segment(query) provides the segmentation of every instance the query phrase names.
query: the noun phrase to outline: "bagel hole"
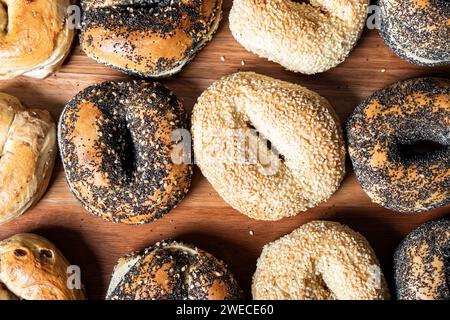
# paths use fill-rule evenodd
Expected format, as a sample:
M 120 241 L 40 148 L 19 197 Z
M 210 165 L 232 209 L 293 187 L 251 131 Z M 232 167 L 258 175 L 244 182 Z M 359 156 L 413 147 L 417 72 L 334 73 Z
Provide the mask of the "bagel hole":
M 267 142 L 267 146 L 268 150 L 272 150 L 274 153 L 278 155 L 279 160 L 283 162 L 285 161 L 285 157 L 279 152 L 275 146 L 272 146 L 272 142 L 271 144 L 270 140 L 266 140 Z
M 14 255 L 17 257 L 23 257 L 27 255 L 27 252 L 25 250 L 21 249 L 17 249 L 15 250 L 14 251 Z
M 273 153 L 277 155 L 280 161 L 283 162 L 285 161 L 285 157 L 281 154 L 280 153 L 274 145 L 272 145 L 271 141 L 261 134 L 250 122 L 246 122 L 246 125 L 248 129 L 252 130 L 256 133 L 257 137 L 261 138 L 261 139 L 266 141 L 266 146 L 268 151 L 272 151 Z
M 124 131 L 123 136 L 123 141 L 120 149 L 122 153 L 121 162 L 121 166 L 125 175 L 131 178 L 136 170 L 136 163 L 137 159 L 135 147 L 131 131 L 127 127 Z
M 447 147 L 442 144 L 438 142 L 430 140 L 421 140 L 411 143 L 400 143 L 398 147 L 400 154 L 406 158 L 423 157 L 441 150 L 445 149 Z
M 136 145 L 132 131 L 131 124 L 133 123 L 132 119 L 128 119 L 124 109 L 118 112 L 109 110 L 105 113 L 105 117 L 109 120 L 101 122 L 102 133 L 98 143 L 99 150 L 102 150 L 102 155 L 104 160 L 102 163 L 102 171 L 107 173 L 111 182 L 118 185 L 122 185 L 130 183 L 134 180 L 136 171 L 138 166 L 136 162 L 138 158 L 137 154 Z
M 319 285 L 323 288 L 321 289 L 329 295 L 328 299 L 329 297 L 330 299 L 333 295 L 332 291 L 330 289 L 326 283 L 322 276 L 320 276 L 319 279 Z
M 316 10 L 322 14 L 326 15 L 327 14 L 327 10 L 325 10 L 323 6 L 315 4 L 311 4 L 311 1 L 309 0 L 291 0 L 291 4 L 292 2 L 294 6 L 297 5 L 302 5 L 304 4 L 313 6 Z
M 45 249 L 41 249 L 40 252 L 41 257 L 49 259 L 52 259 L 53 257 L 53 252 L 50 250 Z

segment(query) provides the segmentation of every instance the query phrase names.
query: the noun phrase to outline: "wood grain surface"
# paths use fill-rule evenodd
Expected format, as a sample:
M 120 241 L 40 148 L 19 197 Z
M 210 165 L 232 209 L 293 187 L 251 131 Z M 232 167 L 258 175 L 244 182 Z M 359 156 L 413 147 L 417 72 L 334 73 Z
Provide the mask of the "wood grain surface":
M 421 223 L 450 214 L 449 206 L 426 213 L 413 215 L 395 213 L 372 203 L 355 178 L 348 160 L 348 173 L 340 189 L 329 201 L 296 217 L 276 222 L 262 222 L 252 220 L 230 208 L 217 194 L 197 168 L 191 190 L 185 200 L 172 212 L 156 222 L 141 226 L 116 225 L 92 216 L 83 209 L 69 191 L 61 163 L 58 158 L 48 191 L 38 204 L 21 217 L 0 227 L 0 239 L 22 232 L 33 232 L 46 237 L 59 247 L 71 263 L 81 266 L 83 281 L 90 299 L 102 299 L 105 294 L 114 264 L 119 257 L 163 239 L 173 238 L 192 243 L 210 252 L 227 263 L 250 299 L 250 285 L 256 261 L 264 245 L 292 231 L 310 220 L 323 219 L 343 222 L 363 234 L 373 246 L 380 260 L 393 292 L 392 259 L 395 248 L 406 235 Z M 248 52 L 236 42 L 229 31 L 228 14 L 232 1 L 226 0 L 224 19 L 218 32 L 209 45 L 178 75 L 162 81 L 180 97 L 184 99 L 186 109 L 190 111 L 199 95 L 213 82 L 223 76 L 240 70 L 253 71 L 306 86 L 329 99 L 337 111 L 343 124 L 357 104 L 374 91 L 399 80 L 417 76 L 438 75 L 449 76 L 450 67 L 429 68 L 416 66 L 401 60 L 386 47 L 376 31 L 366 30 L 358 44 L 346 61 L 335 69 L 319 75 L 307 76 L 290 72 L 277 65 Z M 56 119 L 64 106 L 75 94 L 89 85 L 107 80 L 125 79 L 129 77 L 97 63 L 85 56 L 76 43 L 67 61 L 60 72 L 44 80 L 34 80 L 22 77 L 14 80 L 0 82 L 0 91 L 15 95 L 27 105 L 49 109 Z

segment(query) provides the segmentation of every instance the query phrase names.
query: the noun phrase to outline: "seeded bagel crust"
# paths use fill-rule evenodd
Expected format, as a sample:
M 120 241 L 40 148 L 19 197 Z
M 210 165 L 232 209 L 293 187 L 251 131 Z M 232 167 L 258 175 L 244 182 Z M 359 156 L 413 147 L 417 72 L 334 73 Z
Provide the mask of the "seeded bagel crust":
M 106 298 L 108 300 L 235 300 L 244 298 L 242 292 L 233 276 L 227 269 L 225 264 L 210 254 L 193 246 L 173 241 L 162 241 L 140 252 L 132 253 L 120 259 L 114 270 Z
M 379 0 L 379 4 L 381 11 L 381 26 L 380 33 L 387 45 L 401 58 L 418 65 L 431 66 L 450 64 L 450 2 L 447 0 Z
M 83 49 L 89 57 L 126 73 L 144 77 L 168 77 L 180 71 L 212 38 L 218 27 L 222 17 L 222 0 L 89 0 L 82 0 L 83 17 L 80 42 Z
M 450 80 L 442 78 L 415 78 L 401 81 L 377 91 L 360 104 L 354 111 L 347 124 L 347 132 L 350 158 L 351 158 L 356 176 L 364 190 L 374 202 L 394 211 L 408 213 L 422 212 L 445 206 L 450 203 Z M 420 141 L 434 141 L 440 145 L 436 150 L 423 154 L 411 152 L 411 146 Z
M 368 0 L 312 0 L 307 3 L 297 3 L 291 0 L 234 0 L 230 15 L 230 28 L 236 40 L 248 50 L 270 60 L 280 64 L 289 70 L 309 74 L 324 72 L 336 66 L 345 60 L 361 35 L 367 14 Z
M 397 249 L 394 258 L 394 269 L 397 294 L 397 298 L 401 300 L 450 300 L 450 220 L 446 218 L 440 220 L 428 222 L 422 225 L 409 234 L 402 242 Z
M 257 270 L 253 277 L 252 290 L 253 298 L 257 300 L 376 300 L 389 299 L 389 292 L 382 272 L 375 254 L 366 239 L 360 234 L 345 226 L 335 222 L 319 221 L 314 221 L 301 227 L 290 234 L 272 243 L 265 246 L 257 263 Z
M 281 81 L 253 73 L 235 73 L 216 82 L 202 94 L 194 108 L 192 119 L 192 130 L 196 162 L 204 175 L 224 200 L 237 210 L 255 219 L 266 220 L 278 220 L 285 217 L 293 216 L 326 200 L 337 190 L 345 174 L 345 150 L 342 132 L 337 115 L 327 100 L 316 93 L 298 85 Z M 233 135 L 237 133 L 250 133 L 253 126 L 260 135 L 251 134 L 253 143 L 247 147 L 237 144 Z M 268 139 L 274 148 L 269 149 L 264 139 Z M 240 158 L 240 153 L 248 155 L 244 158 Z M 261 157 L 261 152 L 267 156 Z
M 106 82 L 92 86 L 82 91 L 67 104 L 61 116 L 59 126 L 59 142 L 62 160 L 70 189 L 88 211 L 108 221 L 130 224 L 141 224 L 150 222 L 161 217 L 170 211 L 183 199 L 189 188 L 192 174 L 192 165 L 174 162 L 173 154 L 177 144 L 172 135 L 178 129 L 187 129 L 187 121 L 182 102 L 168 89 L 161 84 L 143 81 L 127 81 L 125 82 Z

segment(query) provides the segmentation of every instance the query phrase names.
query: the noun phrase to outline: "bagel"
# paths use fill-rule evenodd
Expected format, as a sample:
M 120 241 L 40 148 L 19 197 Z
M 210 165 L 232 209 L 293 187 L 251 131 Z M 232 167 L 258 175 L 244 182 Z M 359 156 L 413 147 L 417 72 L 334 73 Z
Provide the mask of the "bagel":
M 71 4 L 71 0 L 0 0 L 0 80 L 9 79 L 23 75 L 35 78 L 44 78 L 58 70 L 69 53 L 74 35 L 74 31 L 67 21 L 67 8 Z
M 31 234 L 18 234 L 0 242 L 0 299 L 13 300 L 19 299 L 30 300 L 85 300 L 84 288 L 74 289 L 69 288 L 68 269 L 70 264 L 58 249 L 46 239 L 37 235 Z
M 249 51 L 280 64 L 289 70 L 306 74 L 313 74 L 323 72 L 335 67 L 344 61 L 357 42 L 362 32 L 367 14 L 368 0 L 341 0 L 337 1 L 321 0 L 315 0 L 300 3 L 290 0 L 234 0 L 230 15 L 230 28 L 235 39 Z
M 253 73 L 236 73 L 217 81 L 203 93 L 194 107 L 192 119 L 192 132 L 196 161 L 202 172 L 222 198 L 234 208 L 252 218 L 262 220 L 278 220 L 285 217 L 293 216 L 326 200 L 337 190 L 345 174 L 345 150 L 343 136 L 337 115 L 327 100 L 318 94 L 300 86 Z
M 400 57 L 412 63 L 425 66 L 433 66 L 450 64 L 450 43 L 449 39 L 450 31 L 450 3 L 446 0 L 379 0 L 381 24 L 380 33 L 386 44 Z
M 227 270 L 227 266 L 210 254 L 193 246 L 173 241 L 162 241 L 140 252 L 132 253 L 120 259 L 115 267 L 106 298 L 108 300 L 235 300 L 244 298 L 242 292 L 232 274 Z
M 106 82 L 88 87 L 73 98 L 64 109 L 60 119 L 58 137 L 62 160 L 70 189 L 87 211 L 108 221 L 130 224 L 144 224 L 159 218 L 170 211 L 183 199 L 189 188 L 192 174 L 192 165 L 183 163 L 178 164 L 171 161 L 177 142 L 171 137 L 175 130 L 187 127 L 187 121 L 182 102 L 169 90 L 159 83 L 140 81 L 127 81 L 125 82 Z
M 56 127 L 50 115 L 47 111 L 36 109 L 26 109 L 19 100 L 12 96 L 0 92 L 0 225 L 21 215 L 41 198 L 47 188 L 52 172 L 56 154 Z
M 394 211 L 407 213 L 422 212 L 447 205 L 450 201 L 450 80 L 439 78 L 417 78 L 399 82 L 376 92 L 357 107 L 348 121 L 347 130 L 350 157 L 358 180 L 365 191 L 374 202 Z M 438 148 L 424 153 L 415 150 L 414 146 L 421 142 L 430 144 L 429 140 L 438 143 Z
M 95 0 L 81 0 L 83 12 L 82 18 L 81 45 L 86 54 L 97 61 L 129 74 L 145 77 L 167 77 L 180 71 L 195 55 L 202 48 L 211 40 L 218 27 L 222 17 L 222 0 L 163 0 L 159 1 L 139 0 L 132 1 L 116 0 L 101 1 Z
M 447 218 L 442 220 L 428 222 L 422 225 L 407 236 L 398 247 L 395 253 L 394 262 L 394 269 L 397 294 L 397 298 L 401 300 L 450 300 L 450 220 Z
M 301 227 L 290 234 L 276 241 L 265 246 L 257 263 L 257 270 L 253 277 L 252 292 L 254 300 L 380 300 L 389 298 L 389 292 L 382 272 L 374 252 L 365 238 L 348 227 L 335 222 L 314 221 Z

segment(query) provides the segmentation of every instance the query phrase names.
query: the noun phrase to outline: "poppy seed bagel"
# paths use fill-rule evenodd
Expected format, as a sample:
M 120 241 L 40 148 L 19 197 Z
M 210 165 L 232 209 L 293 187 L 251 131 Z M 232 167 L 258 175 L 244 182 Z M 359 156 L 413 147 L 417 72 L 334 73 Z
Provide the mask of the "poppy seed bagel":
M 381 26 L 380 33 L 387 45 L 401 58 L 418 65 L 431 66 L 450 64 L 450 43 L 449 39 L 450 31 L 450 2 L 447 0 L 379 0 L 379 4 L 381 11 Z
M 337 190 L 345 174 L 345 149 L 342 131 L 337 115 L 327 100 L 316 93 L 298 85 L 278 80 L 251 72 L 244 72 L 227 76 L 216 82 L 203 92 L 193 110 L 192 121 L 192 132 L 196 163 L 220 196 L 235 209 L 255 219 L 264 220 L 277 220 L 296 215 L 325 201 Z
M 243 294 L 232 274 L 227 269 L 225 264 L 210 254 L 193 246 L 173 241 L 162 241 L 140 252 L 132 253 L 120 259 L 115 267 L 106 298 L 108 300 L 237 300 L 243 298 Z
M 335 67 L 346 59 L 361 35 L 367 15 L 368 0 L 341 0 L 337 1 L 323 0 L 301 1 L 283 0 L 234 0 L 230 15 L 230 28 L 235 39 L 248 50 L 260 56 L 280 64 L 289 70 L 306 74 L 313 74 L 323 72 Z
M 127 81 L 125 82 L 106 82 L 89 87 L 78 94 L 67 104 L 61 116 L 59 126 L 59 141 L 61 156 L 69 186 L 72 192 L 89 212 L 108 221 L 130 224 L 143 224 L 159 218 L 170 211 L 183 199 L 189 188 L 192 174 L 191 164 L 173 162 L 173 153 L 177 144 L 172 138 L 173 131 L 187 127 L 187 121 L 182 102 L 169 90 L 159 83 L 140 81 Z
M 450 300 L 450 221 L 447 217 L 440 220 L 428 222 L 422 225 L 409 234 L 402 242 L 395 252 L 394 263 L 395 280 L 397 292 L 397 298 L 401 300 Z
M 450 201 L 450 80 L 441 78 L 417 78 L 399 82 L 376 92 L 357 107 L 348 121 L 347 130 L 350 157 L 358 180 L 364 190 L 374 202 L 394 211 L 408 213 L 422 212 L 447 205 Z M 419 150 L 418 146 L 423 143 L 428 148 L 437 143 L 437 147 L 426 150 Z
M 253 278 L 252 288 L 253 298 L 257 300 L 375 300 L 389 299 L 389 292 L 377 258 L 369 243 L 362 235 L 339 223 L 326 221 L 314 221 L 304 225 L 293 232 L 265 246 L 257 263 L 257 268 Z
M 97 61 L 129 74 L 145 77 L 167 77 L 180 71 L 211 38 L 217 30 L 222 17 L 222 0 L 110 0 L 106 1 L 94 0 L 81 0 L 83 13 L 82 18 L 82 26 L 80 43 L 86 54 Z

